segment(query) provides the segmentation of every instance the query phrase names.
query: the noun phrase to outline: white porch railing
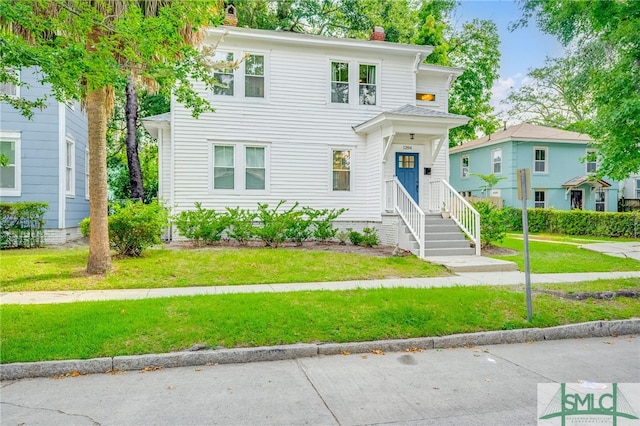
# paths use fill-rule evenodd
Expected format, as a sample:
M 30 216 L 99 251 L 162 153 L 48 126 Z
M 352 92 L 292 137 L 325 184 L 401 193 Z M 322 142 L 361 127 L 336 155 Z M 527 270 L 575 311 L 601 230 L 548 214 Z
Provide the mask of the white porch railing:
M 429 200 L 429 209 L 436 211 L 443 209 L 449 211 L 453 220 L 466 235 L 474 242 L 475 246 L 476 255 L 481 255 L 480 224 L 480 215 L 446 180 L 430 181 Z
M 385 187 L 386 191 L 385 200 L 387 210 L 391 210 L 390 207 L 400 216 L 418 243 L 419 249 L 419 257 L 424 259 L 424 252 L 425 214 L 416 203 L 401 184 L 395 176 L 393 179 L 385 181 Z

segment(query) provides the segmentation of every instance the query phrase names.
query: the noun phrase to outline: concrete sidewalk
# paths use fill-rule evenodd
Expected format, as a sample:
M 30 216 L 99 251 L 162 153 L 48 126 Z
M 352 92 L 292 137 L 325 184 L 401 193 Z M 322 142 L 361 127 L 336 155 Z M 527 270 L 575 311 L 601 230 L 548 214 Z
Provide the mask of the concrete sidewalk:
M 283 292 L 332 290 L 387 288 L 403 287 L 418 288 L 487 285 L 517 285 L 525 283 L 525 274 L 517 271 L 505 271 L 501 272 L 461 272 L 453 276 L 426 278 L 416 278 L 327 282 L 222 286 L 141 289 L 107 290 L 49 291 L 27 292 L 10 292 L 0 293 L 0 305 L 9 304 L 37 304 L 68 303 L 88 301 L 126 300 L 180 296 L 232 294 L 230 293 Z M 631 278 L 640 278 L 640 271 L 629 271 L 625 272 L 531 274 L 532 284 L 551 283 L 557 284 L 566 283 L 574 283 L 602 279 Z

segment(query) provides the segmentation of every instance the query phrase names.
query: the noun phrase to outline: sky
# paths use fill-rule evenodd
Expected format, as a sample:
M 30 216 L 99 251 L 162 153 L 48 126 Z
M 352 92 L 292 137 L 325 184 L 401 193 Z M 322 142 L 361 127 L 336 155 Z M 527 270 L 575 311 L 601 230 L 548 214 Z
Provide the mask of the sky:
M 459 5 L 456 9 L 455 25 L 460 25 L 475 18 L 491 20 L 496 23 L 501 43 L 500 47 L 501 57 L 499 73 L 500 77 L 492 89 L 492 103 L 500 118 L 509 120 L 506 112 L 507 106 L 499 102 L 505 99 L 511 87 L 517 88 L 527 81 L 526 75 L 529 69 L 543 66 L 545 57 L 559 57 L 563 55 L 563 47 L 554 37 L 541 32 L 533 21 L 527 27 L 518 29 L 511 32 L 508 28 L 511 23 L 518 20 L 522 15 L 517 2 L 510 0 L 461 0 Z

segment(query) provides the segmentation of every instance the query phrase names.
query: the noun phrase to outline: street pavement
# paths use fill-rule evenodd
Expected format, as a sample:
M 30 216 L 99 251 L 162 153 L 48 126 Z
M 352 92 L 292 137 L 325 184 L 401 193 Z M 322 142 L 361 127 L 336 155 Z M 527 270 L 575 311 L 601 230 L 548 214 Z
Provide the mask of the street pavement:
M 532 425 L 537 421 L 537 384 L 585 381 L 585 387 L 592 383 L 640 383 L 640 338 L 619 336 L 434 350 L 321 356 L 279 361 L 185 367 L 147 371 L 133 371 L 72 377 L 27 379 L 2 382 L 0 421 L 2 425 L 299 425 L 360 425 L 383 424 L 421 425 Z M 640 388 L 636 386 L 624 392 L 636 413 L 640 413 Z

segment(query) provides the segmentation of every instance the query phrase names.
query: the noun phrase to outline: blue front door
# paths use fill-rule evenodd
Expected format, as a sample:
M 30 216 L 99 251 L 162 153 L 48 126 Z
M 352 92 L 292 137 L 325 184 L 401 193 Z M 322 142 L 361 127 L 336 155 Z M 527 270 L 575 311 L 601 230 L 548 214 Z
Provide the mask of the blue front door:
M 419 203 L 419 182 L 418 153 L 396 153 L 396 162 L 395 173 L 399 181 L 416 203 Z

